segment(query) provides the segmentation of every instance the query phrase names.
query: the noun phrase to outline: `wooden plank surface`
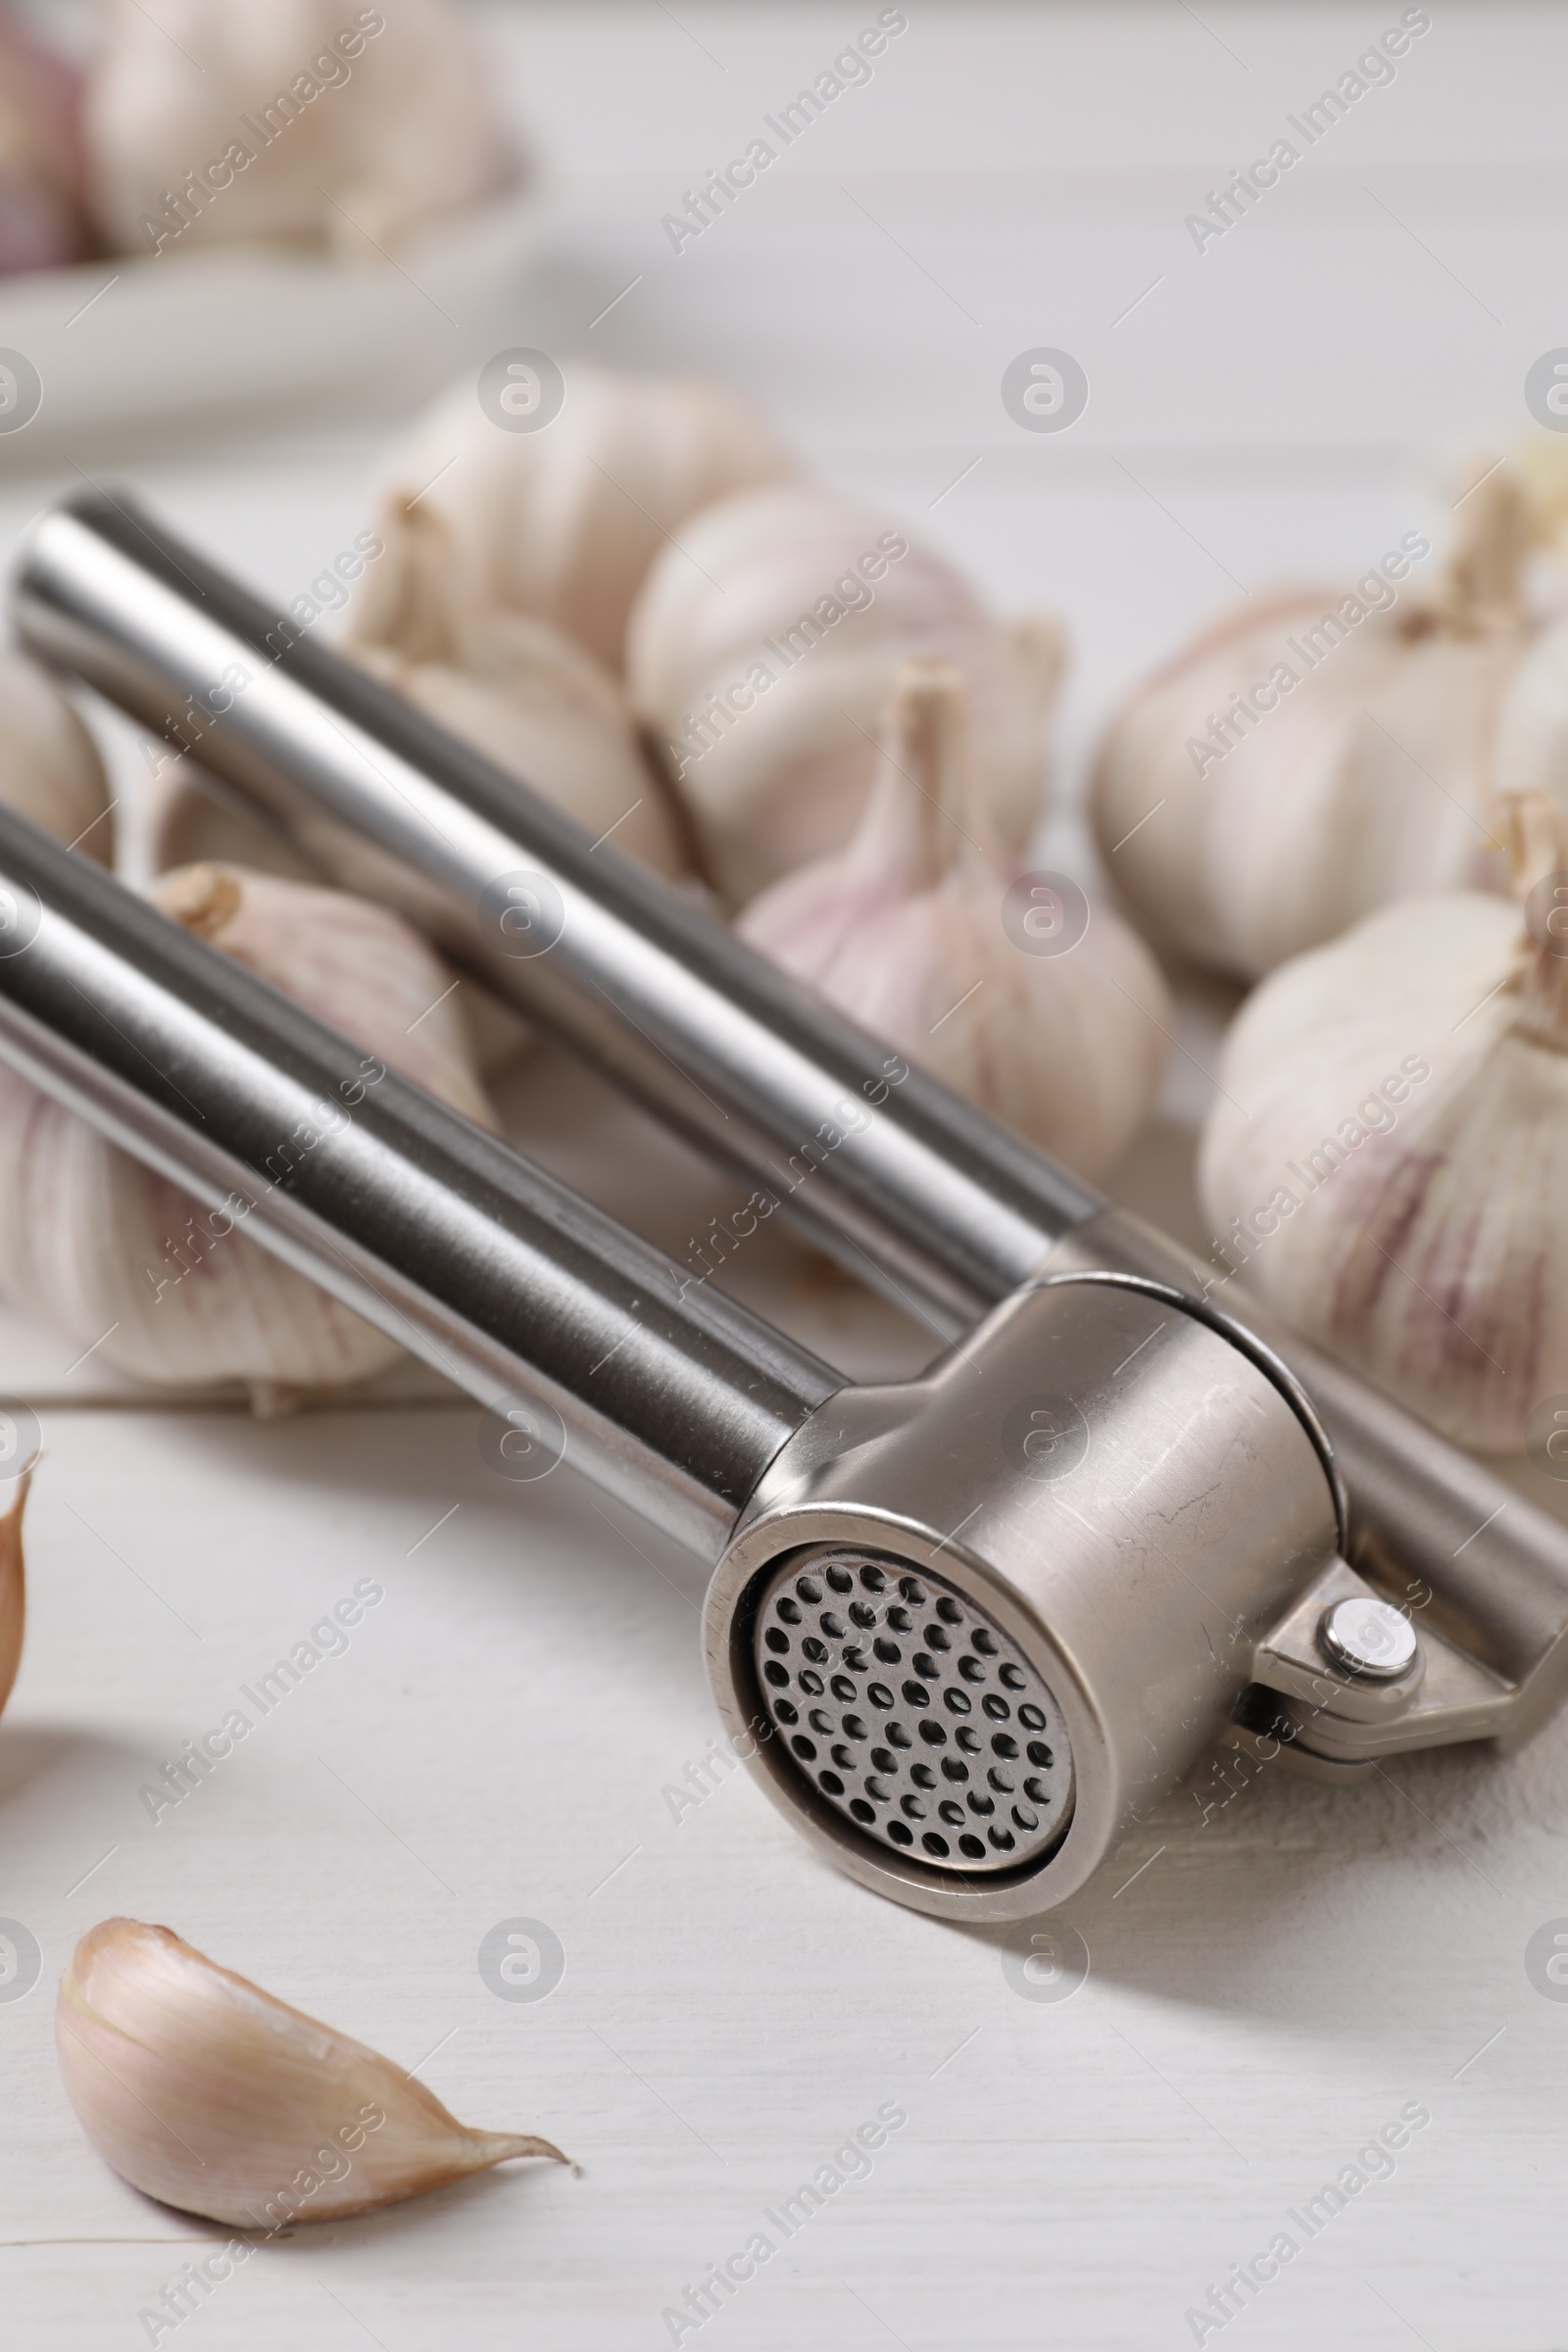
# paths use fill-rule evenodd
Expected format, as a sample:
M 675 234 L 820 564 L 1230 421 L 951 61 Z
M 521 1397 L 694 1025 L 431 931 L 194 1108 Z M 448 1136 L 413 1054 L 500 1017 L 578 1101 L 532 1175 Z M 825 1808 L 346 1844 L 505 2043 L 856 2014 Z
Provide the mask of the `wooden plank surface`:
M 240 1410 L 159 1410 L 14 1318 L 0 1325 L 0 1388 L 40 1397 L 48 1455 L 32 1500 L 29 1646 L 0 1736 L 0 1908 L 42 1947 L 42 1981 L 0 2010 L 5 2340 L 69 2352 L 147 2341 L 140 2317 L 208 2234 L 125 2188 L 82 2143 L 53 2061 L 50 1989 L 76 1935 L 114 1910 L 155 1920 L 401 2060 L 466 2120 L 546 2132 L 584 2169 L 491 2177 L 385 2216 L 279 2239 L 174 2331 L 181 2347 L 627 2352 L 679 2340 L 718 2352 L 1128 2352 L 1195 2341 L 1189 2308 L 1284 2230 L 1302 2250 L 1220 2334 L 1258 2352 L 1547 2352 L 1568 2342 L 1561 2221 L 1568 2011 L 1526 1978 L 1526 1942 L 1568 1909 L 1568 1726 L 1505 1763 L 1476 1751 L 1405 1759 L 1348 1792 L 1239 1773 L 1178 1792 L 1069 1912 L 1093 1966 L 1069 2000 L 1025 1998 L 995 1936 L 962 1934 L 877 1902 L 821 1868 L 738 1773 L 691 1805 L 672 1795 L 714 1736 L 695 1637 L 700 1568 L 568 1476 L 510 1491 L 481 1462 L 472 1412 L 449 1399 L 258 1423 Z M 1252 219 L 1200 256 L 1182 218 L 1400 13 L 1335 7 L 915 7 L 875 72 L 712 232 L 675 256 L 660 216 L 877 11 L 628 3 L 489 11 L 509 103 L 547 159 L 549 232 L 500 317 L 444 326 L 411 290 L 407 370 L 307 414 L 215 417 L 206 436 L 92 441 L 33 471 L 9 448 L 0 492 L 4 545 L 60 486 L 111 470 L 273 593 L 289 597 L 359 525 L 387 431 L 431 382 L 519 339 L 631 365 L 710 368 L 744 386 L 832 479 L 883 498 L 965 562 L 1002 604 L 1063 610 L 1077 658 L 1060 734 L 1063 856 L 1084 855 L 1071 812 L 1087 748 L 1119 688 L 1240 582 L 1360 568 L 1391 532 L 1443 520 L 1432 457 L 1520 429 L 1525 367 L 1567 334 L 1563 14 L 1526 7 L 1433 7 L 1431 31 Z M 675 1248 L 717 1205 L 712 1180 L 564 1070 L 541 1065 L 508 1090 L 513 1132 Z M 153 1824 L 139 1787 L 363 1578 L 385 1597 L 194 1795 Z M 855 1374 L 913 1369 L 931 1340 L 782 1247 L 741 1269 L 749 1293 Z M 1126 1197 L 1192 1232 L 1191 1142 L 1226 1000 L 1192 991 L 1161 1120 L 1123 1172 Z M 662 2316 L 882 2108 L 908 2119 L 700 2330 Z M 1059 443 L 1017 433 L 997 397 L 1005 362 L 1039 343 L 1074 350 L 1091 375 L 1090 410 Z M 546 1922 L 566 1955 L 560 1985 L 537 2003 L 497 1999 L 475 1960 L 486 1932 L 513 1917 Z M 1311 2238 L 1290 2216 L 1412 2105 L 1431 2120 Z

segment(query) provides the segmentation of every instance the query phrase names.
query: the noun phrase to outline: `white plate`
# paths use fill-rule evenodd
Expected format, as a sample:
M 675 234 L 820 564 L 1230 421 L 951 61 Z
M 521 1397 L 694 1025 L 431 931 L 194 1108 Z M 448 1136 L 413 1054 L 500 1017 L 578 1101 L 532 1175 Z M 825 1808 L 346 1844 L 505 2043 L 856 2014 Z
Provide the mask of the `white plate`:
M 435 381 L 464 362 L 475 340 L 501 325 L 522 263 L 538 242 L 543 206 L 531 185 L 435 224 L 391 259 L 367 246 L 364 264 L 254 245 L 104 260 L 64 270 L 0 279 L 0 348 L 22 352 L 42 380 L 42 404 L 27 425 L 0 439 L 0 469 L 69 449 L 74 437 L 240 410 L 276 414 L 308 395 L 352 387 L 396 368 Z

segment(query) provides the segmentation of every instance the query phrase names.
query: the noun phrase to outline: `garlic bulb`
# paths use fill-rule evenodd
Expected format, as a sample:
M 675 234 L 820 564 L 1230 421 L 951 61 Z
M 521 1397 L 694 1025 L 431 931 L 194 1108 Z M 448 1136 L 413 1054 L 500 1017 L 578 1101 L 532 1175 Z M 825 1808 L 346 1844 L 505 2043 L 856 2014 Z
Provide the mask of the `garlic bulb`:
M 90 734 L 44 669 L 23 655 L 0 648 L 0 802 L 103 864 L 113 862 L 112 799 L 106 774 Z
M 788 454 L 733 394 L 702 380 L 620 376 L 579 360 L 566 368 L 564 406 L 548 424 L 528 433 L 502 429 L 481 409 L 470 377 L 454 386 L 418 420 L 396 454 L 378 525 L 388 554 L 368 572 L 349 616 L 349 637 L 358 643 L 389 645 L 423 661 L 448 630 L 440 612 L 452 574 L 443 552 L 436 579 L 426 569 L 433 542 L 411 524 L 416 514 L 440 517 L 451 533 L 461 573 L 481 603 L 545 621 L 575 639 L 612 671 L 621 668 L 628 612 L 651 564 L 697 510 L 746 487 L 782 478 L 794 469 Z
M 23 1541 L 23 1520 L 31 1479 L 31 1465 L 23 1465 L 15 1479 L 15 1494 L 0 1520 L 0 1711 L 6 1706 L 19 1670 L 24 1643 L 25 1621 L 25 1579 Z
M 1532 796 L 1510 804 L 1518 888 L 1530 898 L 1531 925 L 1522 937 L 1518 906 L 1474 892 L 1403 900 L 1272 975 L 1244 1005 L 1228 1038 L 1200 1155 L 1200 1191 L 1223 1269 L 1245 1264 L 1247 1282 L 1293 1321 L 1458 1442 L 1489 1451 L 1522 1447 L 1534 1406 L 1568 1392 L 1568 1258 L 1561 1236 L 1568 1163 L 1568 824 L 1555 805 Z
M 900 663 L 910 655 L 946 658 L 963 676 L 970 702 L 975 786 L 1003 846 L 1020 848 L 1038 815 L 1045 777 L 1044 724 L 1062 666 L 1061 638 L 1052 622 L 1030 619 L 1010 629 L 998 621 L 946 561 L 863 507 L 819 489 L 789 485 L 733 499 L 699 515 L 656 564 L 637 602 L 627 641 L 632 701 L 661 751 L 695 826 L 709 877 L 732 904 L 740 904 L 797 866 L 845 845 L 860 816 L 877 767 L 876 732 Z
M 1390 900 L 1437 890 L 1503 888 L 1505 873 L 1493 816 L 1495 792 L 1510 781 L 1498 750 L 1500 710 L 1529 638 L 1521 609 L 1521 565 L 1538 518 L 1517 471 L 1503 464 L 1476 484 L 1458 506 L 1455 542 L 1432 590 L 1416 587 L 1414 569 L 1431 552 L 1425 535 L 1411 531 L 1349 590 L 1280 590 L 1225 616 L 1137 689 L 1105 737 L 1093 781 L 1094 821 L 1110 875 L 1148 930 L 1202 965 L 1250 978 L 1332 937 Z
M 330 1389 L 361 1381 L 398 1359 L 399 1348 L 343 1304 L 244 1236 L 243 1210 L 209 1210 L 7 1069 L 0 1069 L 0 1288 L 17 1303 L 127 1373 L 154 1382 L 248 1381 L 259 1410 L 277 1409 L 291 1389 Z M 494 1125 L 453 1001 L 451 977 L 434 954 L 396 915 L 348 896 L 232 869 L 206 867 L 166 876 L 154 892 L 165 910 L 347 1033 L 363 1055 L 331 1112 L 340 1126 L 387 1068 L 395 1068 L 472 1119 Z M 280 1173 L 321 1138 L 296 1132 L 277 1141 Z
M 1137 937 L 1102 908 L 1067 953 L 1040 954 L 1028 923 L 1004 927 L 1004 904 L 1018 867 L 991 845 L 986 799 L 976 788 L 966 742 L 964 686 L 956 669 L 925 659 L 905 663 L 898 674 L 874 791 L 851 845 L 778 883 L 749 907 L 737 927 L 744 938 L 950 1085 L 1089 1176 L 1102 1173 L 1151 1109 L 1164 1061 L 1172 1009 L 1159 971 Z
M 231 0 L 167 0 L 153 13 L 134 0 L 100 0 L 99 41 L 87 91 L 86 123 L 99 225 L 115 250 L 144 254 L 261 239 L 326 246 L 359 263 L 373 259 L 376 246 L 395 246 L 430 220 L 479 200 L 503 186 L 514 170 L 490 97 L 491 76 L 460 11 L 439 0 L 400 0 L 385 12 L 337 0 L 268 0 L 267 7 L 236 7 Z
M 569 2161 L 544 2138 L 466 2129 L 413 2076 L 368 2047 L 270 1995 L 254 1983 L 213 1962 L 167 1928 L 115 1917 L 94 1927 L 78 1942 L 60 1984 L 56 2014 L 58 2060 L 72 2106 L 94 2148 L 133 2186 L 171 2206 L 248 2230 L 269 2230 L 339 2218 L 402 2201 L 516 2157 Z
M 82 204 L 78 76 L 61 60 L 33 44 L 14 22 L 0 18 L 0 275 L 67 266 L 82 258 L 86 245 Z

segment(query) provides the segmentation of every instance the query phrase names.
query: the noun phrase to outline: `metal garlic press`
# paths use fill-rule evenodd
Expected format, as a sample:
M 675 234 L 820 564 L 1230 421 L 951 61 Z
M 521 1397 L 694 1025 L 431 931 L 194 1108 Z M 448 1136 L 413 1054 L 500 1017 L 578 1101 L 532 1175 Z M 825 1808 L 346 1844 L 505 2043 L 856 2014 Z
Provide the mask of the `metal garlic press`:
M 858 1388 L 511 1151 L 388 1072 L 368 1083 L 356 1048 L 16 817 L 0 814 L 0 1051 L 43 1086 L 467 1388 L 489 1408 L 493 1459 L 524 1480 L 566 1459 L 715 1563 L 704 1623 L 710 1676 L 738 1753 L 804 1832 L 863 1885 L 952 1919 L 1016 1920 L 1059 1902 L 1217 1740 L 1334 1781 L 1406 1748 L 1480 1738 L 1514 1746 L 1558 1705 L 1568 1667 L 1568 1534 L 1473 1461 L 1194 1268 L 1182 1251 L 780 975 L 701 911 L 262 604 L 122 499 L 93 494 L 46 515 L 25 550 L 15 597 L 24 641 L 180 747 L 336 879 L 400 906 L 459 960 L 735 1173 L 753 1216 L 780 1210 L 953 1342 L 919 1380 Z

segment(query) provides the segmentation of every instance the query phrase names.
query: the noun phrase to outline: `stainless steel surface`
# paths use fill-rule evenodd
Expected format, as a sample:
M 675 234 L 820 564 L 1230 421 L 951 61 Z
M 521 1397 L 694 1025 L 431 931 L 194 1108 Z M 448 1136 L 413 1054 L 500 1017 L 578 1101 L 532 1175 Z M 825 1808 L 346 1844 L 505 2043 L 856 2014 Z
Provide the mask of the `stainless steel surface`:
M 1334 1603 L 1324 1611 L 1319 1627 L 1319 1640 L 1329 1663 L 1376 1682 L 1393 1681 L 1410 1672 L 1419 1654 L 1419 1641 L 1409 1621 L 1386 1601 L 1372 1598 L 1350 1598 Z
M 710 1286 L 688 1286 L 673 1263 L 490 1136 L 382 1067 L 234 961 L 185 932 L 16 814 L 0 808 L 0 1050 L 24 1074 L 196 1195 L 221 1222 L 216 1247 L 236 1230 L 283 1257 L 463 1386 L 550 1456 L 556 1428 L 576 1466 L 710 1559 L 716 1556 L 768 1460 L 841 1377 Z
M 1172 1295 L 1131 1280 L 1090 1277 L 1042 1283 L 1016 1294 L 917 1383 L 845 1392 L 825 1404 L 775 1458 L 711 1584 L 704 1621 L 710 1674 L 738 1755 L 821 1850 L 863 1885 L 939 1917 L 979 1922 L 1025 1918 L 1070 1896 L 1219 1735 L 1250 1690 L 1266 1636 L 1336 1560 L 1335 1497 L 1308 1433 L 1268 1375 Z M 895 1844 L 858 1820 L 778 1738 L 757 1739 L 767 1718 L 756 1623 L 767 1595 L 825 1547 L 951 1592 L 1047 1691 L 1050 1717 L 1065 1727 L 1074 1788 L 1064 1834 L 1039 1854 L 974 1872 Z
M 1104 1204 L 1101 1197 L 797 986 L 607 842 L 598 847 L 556 808 L 275 613 L 124 500 L 87 492 L 46 516 L 35 528 L 16 581 L 18 626 L 34 651 L 76 671 L 159 735 L 193 744 L 203 764 L 340 879 L 400 905 L 470 967 L 735 1172 L 748 1193 L 760 1184 L 829 1250 L 926 1313 L 943 1336 L 956 1335 L 1026 1277 L 1053 1239 Z M 524 941 L 505 929 L 509 884 L 532 894 L 541 913 Z
M 75 670 L 157 732 L 194 743 L 206 767 L 338 876 L 400 905 L 539 1020 L 805 1226 L 825 1247 L 951 1337 L 1041 1269 L 1126 1265 L 1208 1298 L 1215 1276 L 1045 1158 L 805 995 L 664 887 L 583 835 L 539 799 L 298 632 L 127 503 L 89 493 L 45 517 L 35 531 L 16 585 L 20 628 L 36 651 Z M 1275 1373 L 1336 1454 L 1348 1491 L 1348 1555 L 1398 1598 L 1417 1589 L 1454 1636 L 1530 1691 L 1515 1738 L 1544 1719 L 1568 1685 L 1568 1533 L 1357 1379 L 1280 1329 L 1231 1283 L 1211 1302 L 1232 1304 Z M 561 932 L 546 953 L 517 957 L 501 927 L 507 899 L 483 894 L 522 868 L 543 883 Z
M 1418 1615 L 1434 1668 L 1402 1728 L 1408 1742 L 1488 1735 L 1514 1745 L 1550 1713 L 1568 1690 L 1568 1533 L 1446 1442 L 1283 1328 L 1240 1289 L 1120 1210 L 792 986 L 672 892 L 587 838 L 543 802 L 298 632 L 125 504 L 92 495 L 44 518 L 18 579 L 20 624 L 33 649 L 74 669 L 154 729 L 194 743 L 205 765 L 340 877 L 400 905 L 532 1014 L 811 1231 L 819 1242 L 951 1334 L 1034 1275 L 1111 1267 L 1172 1287 L 1276 1385 L 1348 1495 L 1345 1551 L 1356 1570 L 1396 1606 Z M 1341 1724 L 1347 1702 L 1333 1690 L 1322 1707 L 1292 1697 L 1294 1750 L 1371 1736 Z M 530 911 L 522 956 L 507 911 L 525 903 Z
M 763 1706 L 801 1772 L 870 1838 L 968 1873 L 994 1872 L 1035 1860 L 1058 1841 L 1071 1812 L 1074 1787 L 1071 1750 L 1064 1720 L 1029 1660 L 993 1622 L 940 1575 L 915 1576 L 897 1558 L 828 1545 L 795 1554 L 777 1571 L 757 1609 L 754 1657 Z
M 1053 1269 L 1114 1267 L 1145 1275 L 1230 1310 L 1266 1349 L 1287 1357 L 1329 1432 L 1348 1497 L 1348 1558 L 1384 1596 L 1417 1616 L 1429 1646 L 1441 1636 L 1448 1653 L 1472 1659 L 1508 1702 L 1481 1706 L 1477 1692 L 1449 1712 L 1427 1709 L 1425 1739 L 1494 1737 L 1505 1750 L 1523 1743 L 1568 1695 L 1568 1530 L 1513 1492 L 1489 1470 L 1292 1332 L 1232 1279 L 1224 1282 L 1141 1219 L 1111 1209 L 1065 1238 L 1046 1260 Z

